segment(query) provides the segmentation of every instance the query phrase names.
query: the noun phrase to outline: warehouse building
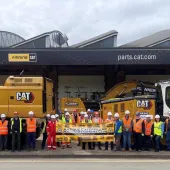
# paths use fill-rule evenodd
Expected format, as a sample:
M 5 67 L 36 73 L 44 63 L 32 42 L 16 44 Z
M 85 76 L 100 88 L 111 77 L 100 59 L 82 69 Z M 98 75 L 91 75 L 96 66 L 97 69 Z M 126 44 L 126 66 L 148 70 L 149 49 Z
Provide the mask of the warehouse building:
M 150 80 L 157 81 L 157 79 L 168 78 L 170 74 L 170 70 L 168 65 L 160 65 L 157 67 L 158 64 L 170 64 L 170 60 L 165 62 L 165 61 L 169 55 L 168 49 L 164 50 L 160 49 L 156 49 L 162 47 L 169 48 L 170 31 L 166 30 L 127 44 L 117 47 L 117 40 L 118 32 L 114 30 L 108 32 L 85 41 L 69 46 L 67 36 L 59 31 L 51 31 L 26 40 L 18 35 L 7 32 L 0 32 L 0 51 L 1 55 L 0 68 L 0 83 L 2 85 L 8 75 L 18 75 L 23 70 L 25 70 L 24 74 L 27 76 L 37 76 L 42 75 L 53 79 L 56 83 L 56 91 L 58 95 L 57 105 L 59 105 L 59 99 L 63 97 L 80 97 L 85 100 L 87 99 L 91 100 L 102 97 L 104 93 L 110 89 L 114 85 L 121 81 L 135 79 Z M 141 61 L 122 59 L 120 62 L 117 57 L 120 56 L 126 56 L 127 52 L 132 55 L 146 55 L 151 54 L 158 57 L 153 60 L 139 60 Z M 18 54 L 26 54 L 30 56 L 29 60 L 27 61 L 20 58 L 13 58 Z M 153 49 L 148 50 L 147 47 L 153 47 Z M 148 74 L 153 76 L 149 77 L 146 77 Z M 154 49 L 154 44 L 156 48 Z

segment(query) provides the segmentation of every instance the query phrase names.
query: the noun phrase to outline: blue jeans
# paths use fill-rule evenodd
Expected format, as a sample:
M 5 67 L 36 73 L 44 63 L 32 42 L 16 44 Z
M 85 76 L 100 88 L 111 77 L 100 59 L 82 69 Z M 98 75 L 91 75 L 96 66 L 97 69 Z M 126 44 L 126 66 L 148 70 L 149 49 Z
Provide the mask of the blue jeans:
M 156 134 L 155 138 L 156 148 L 158 150 L 160 150 L 160 142 L 161 136 L 157 136 Z
M 131 148 L 131 132 L 123 132 L 123 148 L 126 149 L 126 143 L 128 146 L 128 148 Z
M 27 132 L 27 139 L 28 141 L 27 145 L 28 143 L 28 148 L 31 148 L 31 146 L 34 150 L 36 146 L 36 133 L 34 132 Z

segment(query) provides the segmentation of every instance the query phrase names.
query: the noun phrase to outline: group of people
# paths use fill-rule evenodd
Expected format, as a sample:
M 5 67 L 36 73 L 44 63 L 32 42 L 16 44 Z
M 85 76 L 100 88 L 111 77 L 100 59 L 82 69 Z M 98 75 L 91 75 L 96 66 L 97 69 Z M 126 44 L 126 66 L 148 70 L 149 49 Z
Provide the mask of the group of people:
M 107 113 L 107 117 L 104 121 L 100 116 L 100 112 L 93 112 L 93 114 L 89 108 L 86 112 L 82 112 L 78 113 L 75 109 L 73 113 L 69 113 L 65 108 L 64 113 L 60 114 L 52 115 L 48 114 L 45 116 L 45 120 L 41 123 L 41 128 L 43 136 L 42 145 L 42 149 L 45 149 L 47 144 L 47 150 L 56 150 L 56 147 L 71 148 L 71 141 L 67 142 L 61 141 L 62 142 L 56 141 L 56 123 L 67 123 L 71 124 L 76 123 L 91 123 L 95 124 L 108 123 L 113 123 L 114 131 L 114 141 L 110 142 L 105 141 L 105 150 L 109 150 L 109 142 L 110 144 L 111 150 L 118 151 L 122 150 L 123 151 L 127 150 L 132 151 L 132 149 L 138 151 L 145 150 L 149 151 L 152 147 L 152 142 L 154 143 L 156 152 L 160 152 L 160 141 L 164 134 L 166 134 L 166 138 L 167 150 L 170 151 L 170 113 L 168 118 L 163 123 L 160 119 L 160 115 L 156 115 L 154 119 L 151 118 L 151 115 L 146 115 L 146 119 L 142 119 L 138 111 L 134 119 L 131 118 L 131 114 L 129 110 L 126 110 L 124 114 L 125 114 L 121 120 L 118 113 L 113 114 L 110 112 Z M 22 122 L 22 118 L 20 118 L 18 112 L 14 112 L 14 116 L 9 122 L 6 118 L 6 114 L 1 114 L 0 127 L 0 150 L 7 150 L 7 143 L 8 135 L 11 134 L 12 136 L 12 153 L 16 148 L 19 152 L 21 149 L 21 134 L 23 127 L 26 129 L 27 143 L 28 151 L 32 150 L 36 151 L 36 129 L 39 123 L 35 117 L 34 119 L 34 112 L 30 111 L 26 120 L 24 124 Z M 87 145 L 89 150 L 95 150 L 96 142 L 83 142 L 79 141 L 77 146 L 81 145 L 83 150 L 85 150 Z M 101 142 L 98 142 L 97 145 L 99 150 L 103 149 L 102 148 Z
M 10 135 L 11 133 L 12 139 L 11 145 L 12 147 L 12 152 L 14 152 L 16 148 L 19 151 L 21 151 L 21 139 L 22 133 L 26 128 L 26 134 L 25 138 L 27 139 L 27 146 L 29 151 L 33 150 L 36 151 L 36 131 L 37 125 L 38 123 L 36 118 L 34 118 L 34 112 L 30 111 L 28 114 L 28 119 L 27 117 L 26 122 L 23 123 L 23 119 L 19 117 L 19 113 L 17 112 L 13 112 L 14 116 L 10 121 L 8 120 L 7 119 L 5 114 L 1 114 L 0 127 L 0 151 L 7 150 L 8 150 L 8 145 L 10 141 L 10 140 L 8 141 Z

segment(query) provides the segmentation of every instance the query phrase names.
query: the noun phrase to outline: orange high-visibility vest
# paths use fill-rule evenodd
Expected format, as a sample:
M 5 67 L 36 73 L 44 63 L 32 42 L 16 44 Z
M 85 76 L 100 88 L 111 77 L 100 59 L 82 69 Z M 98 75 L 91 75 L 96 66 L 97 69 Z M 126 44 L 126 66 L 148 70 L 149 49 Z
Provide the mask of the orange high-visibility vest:
M 135 118 L 133 121 L 133 128 L 134 132 L 138 133 L 142 133 L 142 125 L 143 119 L 140 119 L 137 123 Z
M 151 122 L 147 122 L 146 120 L 144 121 L 145 125 L 145 135 L 150 136 L 151 135 L 151 131 L 153 123 Z
M 103 123 L 102 117 L 101 119 L 99 116 L 97 124 L 98 123 L 99 124 Z M 97 123 L 95 121 L 95 118 L 93 118 L 92 121 L 93 123 Z
M 36 119 L 34 118 L 33 117 L 32 122 L 30 118 L 27 118 L 26 122 L 27 124 L 27 132 L 36 132 Z
M 0 135 L 7 135 L 8 133 L 8 121 L 6 119 L 2 124 L 2 120 L 0 120 Z
M 129 118 L 127 119 L 125 117 L 122 120 L 123 121 L 123 128 L 125 128 L 125 129 L 128 128 L 129 129 L 129 131 L 132 131 L 132 128 L 130 128 L 131 127 L 132 118 Z M 130 129 L 129 128 L 130 128 Z

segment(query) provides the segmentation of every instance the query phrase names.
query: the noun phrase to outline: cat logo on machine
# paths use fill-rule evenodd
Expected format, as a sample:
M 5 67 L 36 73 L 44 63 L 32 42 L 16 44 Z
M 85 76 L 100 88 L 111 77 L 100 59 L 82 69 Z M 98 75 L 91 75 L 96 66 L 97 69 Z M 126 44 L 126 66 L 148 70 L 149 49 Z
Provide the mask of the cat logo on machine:
M 34 96 L 32 92 L 17 92 L 16 95 L 16 100 L 19 101 L 24 101 L 26 103 L 32 103 L 34 100 Z
M 152 104 L 150 100 L 137 100 L 137 108 L 139 108 L 150 109 L 152 106 Z

